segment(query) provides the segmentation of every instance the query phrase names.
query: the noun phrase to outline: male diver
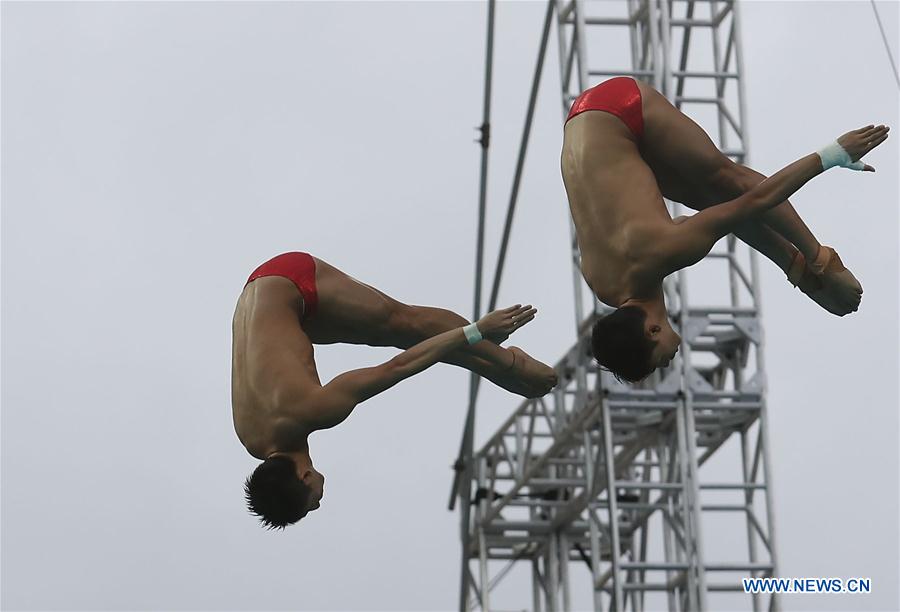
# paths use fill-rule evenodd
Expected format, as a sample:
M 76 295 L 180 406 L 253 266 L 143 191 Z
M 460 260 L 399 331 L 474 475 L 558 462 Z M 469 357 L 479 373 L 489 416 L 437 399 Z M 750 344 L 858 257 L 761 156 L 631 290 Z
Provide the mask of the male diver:
M 358 404 L 440 361 L 466 367 L 508 390 L 527 397 L 541 397 L 558 383 L 554 370 L 516 347 L 504 348 L 499 346 L 510 334 L 533 319 L 537 309 L 520 305 L 492 312 L 473 324 L 449 310 L 403 304 L 307 253 L 284 253 L 259 266 L 250 276 L 238 300 L 233 320 L 232 399 L 235 433 L 251 455 L 263 461 L 244 484 L 249 509 L 269 528 L 285 528 L 320 506 L 325 478 L 312 466 L 307 438 L 315 431 L 334 427 L 346 419 Z M 322 386 L 313 356 L 313 344 L 340 343 L 392 346 L 408 349 L 381 365 L 345 372 Z
M 860 158 L 887 139 L 889 127 L 870 125 L 847 133 L 821 150 L 800 159 L 768 178 L 722 154 L 703 130 L 652 87 L 628 77 L 615 77 L 585 91 L 575 100 L 565 124 L 561 168 L 580 249 L 582 275 L 599 300 L 617 309 L 597 321 L 592 332 L 592 349 L 597 362 L 620 379 L 635 383 L 672 360 L 682 340 L 669 323 L 661 283 L 667 275 L 700 261 L 720 238 L 732 233 L 778 265 L 796 287 L 828 311 L 841 317 L 858 309 L 863 289 L 831 247 L 821 245 L 787 199 L 808 181 L 834 165 L 873 172 Z M 690 217 L 670 218 L 663 197 L 700 211 Z

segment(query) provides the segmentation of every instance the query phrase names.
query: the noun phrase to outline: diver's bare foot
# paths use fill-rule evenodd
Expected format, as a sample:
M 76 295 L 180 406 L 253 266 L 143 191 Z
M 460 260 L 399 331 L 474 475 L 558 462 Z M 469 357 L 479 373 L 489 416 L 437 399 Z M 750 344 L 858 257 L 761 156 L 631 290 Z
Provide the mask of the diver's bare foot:
M 509 372 L 501 374 L 487 376 L 493 383 L 509 392 L 519 395 L 525 398 L 531 398 L 535 397 L 535 389 L 527 382 Z
M 863 291 L 859 282 L 851 272 L 845 268 L 838 255 L 831 247 L 821 246 L 814 262 L 807 262 L 801 253 L 797 253 L 788 272 L 788 280 L 826 310 L 838 316 L 842 316 L 858 310 Z
M 528 385 L 532 391 L 528 397 L 534 398 L 543 396 L 559 383 L 557 375 L 553 368 L 533 358 L 518 347 L 509 347 L 508 350 L 514 355 L 515 360 L 511 368 L 511 374 Z
M 822 245 L 814 262 L 808 263 L 808 267 L 822 282 L 822 292 L 831 297 L 833 302 L 837 304 L 844 314 L 858 310 L 863 290 L 861 285 L 854 275 L 844 266 L 838 254 L 833 248 Z

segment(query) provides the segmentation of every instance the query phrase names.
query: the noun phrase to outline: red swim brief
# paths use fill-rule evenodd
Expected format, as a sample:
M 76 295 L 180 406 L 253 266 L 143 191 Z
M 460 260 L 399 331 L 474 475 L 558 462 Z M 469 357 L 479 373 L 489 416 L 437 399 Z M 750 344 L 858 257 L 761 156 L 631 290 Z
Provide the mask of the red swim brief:
M 642 101 L 641 94 L 634 79 L 627 77 L 615 77 L 583 92 L 574 102 L 566 121 L 583 112 L 594 110 L 606 111 L 620 118 L 638 139 L 642 138 L 643 130 Z
M 289 252 L 277 256 L 260 265 L 250 276 L 245 286 L 258 278 L 270 276 L 280 276 L 291 280 L 300 291 L 304 304 L 303 318 L 307 318 L 315 313 L 318 301 L 315 272 L 316 267 L 314 258 L 310 254 L 299 252 Z

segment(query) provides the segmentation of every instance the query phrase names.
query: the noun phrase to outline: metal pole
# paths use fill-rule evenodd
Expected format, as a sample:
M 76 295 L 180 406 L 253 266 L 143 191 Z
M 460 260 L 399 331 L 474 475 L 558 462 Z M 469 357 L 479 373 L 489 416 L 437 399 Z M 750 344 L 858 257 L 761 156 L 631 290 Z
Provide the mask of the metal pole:
M 625 606 L 623 595 L 619 556 L 621 551 L 619 532 L 619 522 L 616 492 L 616 480 L 615 459 L 610 411 L 608 403 L 604 397 L 601 402 L 603 438 L 603 446 L 607 481 L 606 485 L 609 502 L 608 510 L 611 550 L 610 555 L 613 578 L 613 602 L 611 609 L 618 611 L 624 610 Z
M 557 554 L 559 555 L 560 571 L 560 579 L 562 590 L 562 609 L 566 612 L 571 612 L 571 601 L 569 571 L 569 541 L 564 530 L 561 530 L 558 541 L 558 547 Z
M 489 312 L 496 307 L 505 259 L 522 176 L 535 108 L 552 20 L 554 5 L 553 0 L 548 0 L 541 41 L 539 48 L 529 99 L 525 123 L 523 130 L 508 207 L 501 242 L 488 309 Z
M 740 431 L 742 467 L 743 477 L 745 484 L 750 484 L 753 479 L 751 472 L 750 463 L 748 455 L 747 430 Z M 755 564 L 757 560 L 756 547 L 756 537 L 749 513 L 745 516 L 748 541 L 748 553 L 751 564 Z M 744 490 L 745 503 L 749 508 L 753 508 L 753 490 L 749 488 Z M 754 612 L 760 612 L 760 599 L 759 594 L 754 592 L 752 595 L 752 603 Z M 755 573 L 752 571 L 750 575 L 755 577 Z
M 665 515 L 674 516 L 675 510 L 675 502 L 672 496 L 667 496 L 665 501 L 667 508 L 663 510 L 662 523 L 664 559 L 667 564 L 674 561 L 673 549 L 675 544 L 671 526 Z M 659 465 L 660 482 L 670 483 L 674 481 L 674 474 L 673 467 L 669 460 L 667 450 L 669 445 L 667 441 L 659 440 L 656 451 Z M 676 612 L 676 602 L 673 589 L 669 588 L 667 594 L 668 612 Z M 670 583 L 673 577 L 673 573 L 666 569 L 666 582 Z
M 583 91 L 588 88 L 588 75 L 586 43 L 584 4 L 584 0 L 574 0 L 574 4 L 575 10 L 573 15 L 574 21 L 574 44 L 576 45 L 577 53 L 579 91 Z
M 726 82 L 726 78 L 716 78 L 715 83 L 716 97 L 718 101 L 716 105 L 717 113 L 719 137 L 720 148 L 727 149 L 728 145 L 728 141 L 724 115 L 722 111 L 724 103 L 724 89 Z M 719 73 L 724 73 L 728 67 L 723 63 L 721 55 L 719 31 L 721 24 L 720 23 L 711 28 L 711 35 L 713 47 L 713 60 L 714 72 Z M 718 13 L 718 2 L 714 1 L 710 3 L 711 18 Z
M 751 278 L 753 282 L 753 299 L 760 322 L 760 340 L 756 350 L 757 373 L 762 373 L 763 392 L 759 418 L 761 439 L 763 446 L 764 480 L 766 484 L 765 500 L 766 504 L 768 535 L 770 546 L 770 555 L 773 577 L 779 576 L 776 546 L 777 542 L 774 515 L 774 489 L 769 441 L 766 394 L 768 385 L 765 379 L 764 338 L 764 330 L 762 326 L 762 306 L 757 253 L 751 249 L 750 256 Z M 732 17 L 734 25 L 734 34 L 735 56 L 737 71 L 741 76 L 738 80 L 738 99 L 742 133 L 742 142 L 744 154 L 744 163 L 749 165 L 749 135 L 744 84 L 745 70 L 743 59 L 742 33 L 740 17 L 740 2 L 735 0 L 732 7 Z M 774 612 L 780 610 L 780 599 L 773 593 L 770 607 Z
M 558 536 L 557 532 L 552 532 L 549 537 L 547 549 L 545 554 L 547 586 L 547 608 L 548 612 L 559 612 L 558 594 L 559 593 Z
M 541 601 L 541 579 L 538 564 L 539 563 L 537 558 L 532 558 L 532 586 L 533 608 L 533 612 L 541 612 L 542 608 Z
M 660 54 L 660 38 L 658 16 L 658 9 L 657 0 L 647 0 L 648 10 L 648 23 L 650 34 L 650 56 L 652 57 L 653 83 L 657 90 L 662 92 L 665 96 L 665 85 L 663 77 Z
M 480 606 L 482 612 L 490 612 L 490 604 L 489 595 L 491 587 L 489 578 L 488 557 L 488 553 L 484 526 L 479 519 L 484 513 L 487 503 L 487 499 L 482 499 L 479 503 L 479 512 L 476 516 L 478 544 L 479 546 L 479 565 L 480 595 L 481 595 Z M 478 482 L 479 488 L 485 487 L 485 460 L 480 460 L 478 467 Z
M 460 453 L 455 466 L 456 470 L 453 488 L 451 492 L 450 509 L 453 509 L 455 494 L 459 491 L 461 506 L 460 536 L 461 540 L 461 560 L 459 610 L 465 612 L 468 604 L 469 573 L 468 568 L 469 546 L 469 526 L 471 507 L 471 460 L 474 432 L 474 420 L 475 404 L 480 377 L 473 372 L 470 378 L 469 402 Z M 495 23 L 495 8 L 496 0 L 488 0 L 487 33 L 483 109 L 483 119 L 481 127 L 481 167 L 479 197 L 478 227 L 473 313 L 473 321 L 480 317 L 483 261 L 489 150 L 491 97 L 493 54 L 493 38 Z
M 715 78 L 716 97 L 718 101 L 716 108 L 718 121 L 719 143 L 720 149 L 724 150 L 728 148 L 728 142 L 725 116 L 724 111 L 726 78 Z M 714 73 L 724 74 L 727 70 L 730 53 L 734 43 L 733 37 L 729 36 L 725 61 L 721 56 L 719 31 L 722 23 L 718 22 L 712 29 L 711 34 L 713 46 L 713 61 Z M 737 283 L 736 260 L 736 238 L 733 234 L 729 234 L 726 239 L 727 251 L 733 256 L 728 259 L 729 284 L 732 306 L 737 307 L 740 303 Z M 718 14 L 718 3 L 714 0 L 710 5 L 711 19 Z M 732 14 L 732 32 L 735 25 Z M 739 134 L 739 138 L 743 135 Z
M 695 541 L 693 535 L 693 524 L 692 520 L 693 510 L 691 503 L 689 470 L 688 466 L 689 462 L 685 429 L 686 428 L 684 415 L 686 408 L 682 397 L 677 410 L 676 426 L 677 434 L 677 447 L 676 451 L 682 489 L 681 493 L 682 531 L 684 538 L 684 555 L 689 566 L 685 573 L 687 578 L 685 592 L 686 590 L 687 609 L 692 611 L 700 609 L 696 601 L 697 593 L 697 581 L 695 572 L 691 566 L 698 562 L 695 553 Z
M 586 41 L 584 7 L 584 0 L 572 0 L 574 9 L 572 15 L 574 26 L 573 25 L 572 43 L 577 64 L 578 84 L 578 91 L 581 92 L 588 88 L 588 72 L 586 54 Z M 577 238 L 574 220 L 570 218 L 570 244 L 573 272 L 576 338 L 584 320 L 583 303 L 583 287 L 584 283 L 580 269 L 580 255 L 577 243 Z M 592 292 L 592 311 L 596 306 L 596 297 Z
M 659 0 L 660 6 L 660 36 L 663 50 L 662 55 L 662 89 L 663 95 L 670 96 L 672 88 L 671 50 L 671 28 L 669 10 L 669 0 Z
M 588 502 L 588 516 L 591 558 L 591 572 L 594 594 L 593 598 L 594 612 L 602 612 L 602 604 L 600 593 L 596 587 L 600 574 L 600 537 L 597 517 Z M 589 431 L 584 430 L 582 434 L 585 448 L 585 472 L 587 484 L 585 494 L 589 499 L 594 499 L 597 495 L 595 484 L 596 480 L 594 472 L 594 453 L 593 442 Z

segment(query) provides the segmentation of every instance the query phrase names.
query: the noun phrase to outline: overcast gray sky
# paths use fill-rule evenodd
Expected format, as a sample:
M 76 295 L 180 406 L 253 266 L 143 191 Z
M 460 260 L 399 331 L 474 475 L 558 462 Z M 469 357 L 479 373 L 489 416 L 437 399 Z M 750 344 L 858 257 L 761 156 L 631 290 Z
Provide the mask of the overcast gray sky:
M 322 509 L 283 533 L 266 532 L 245 512 L 241 483 L 256 464 L 234 437 L 230 406 L 230 323 L 235 300 L 253 267 L 285 250 L 307 250 L 401 300 L 471 312 L 479 148 L 472 143 L 481 114 L 485 3 L 2 3 L 2 608 L 7 609 L 452 609 L 458 593 L 458 521 L 445 507 L 465 409 L 467 372 L 438 366 L 361 406 L 347 423 L 311 438 L 312 455 L 330 483 Z M 775 266 L 762 262 L 778 547 L 783 576 L 871 576 L 874 593 L 859 597 L 809 596 L 785 600 L 785 609 L 897 610 L 898 602 L 898 161 L 896 136 L 870 156 L 875 175 L 833 170 L 806 186 L 792 201 L 823 243 L 835 246 L 866 288 L 861 311 L 842 320 L 827 314 L 789 286 Z M 769 174 L 852 128 L 876 122 L 898 127 L 898 92 L 869 2 L 744 2 L 743 7 L 748 118 L 754 166 Z M 541 313 L 514 341 L 550 363 L 572 344 L 572 278 L 567 259 L 568 213 L 558 167 L 561 138 L 557 63 L 550 53 L 500 303 L 534 302 Z M 488 263 L 492 266 L 545 8 L 538 2 L 499 5 Z M 336 346 L 316 350 L 321 378 L 387 359 L 392 350 Z M 516 398 L 490 387 L 483 392 L 476 442 L 483 440 L 517 405 Z M 897 58 L 898 3 L 878 2 Z

